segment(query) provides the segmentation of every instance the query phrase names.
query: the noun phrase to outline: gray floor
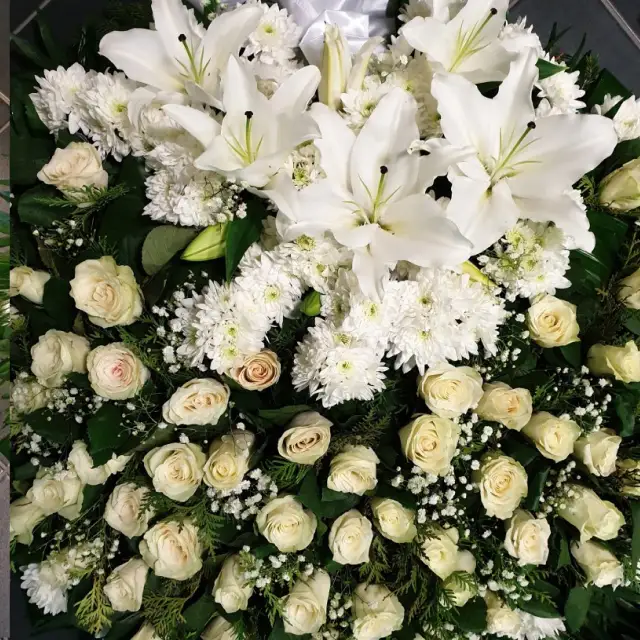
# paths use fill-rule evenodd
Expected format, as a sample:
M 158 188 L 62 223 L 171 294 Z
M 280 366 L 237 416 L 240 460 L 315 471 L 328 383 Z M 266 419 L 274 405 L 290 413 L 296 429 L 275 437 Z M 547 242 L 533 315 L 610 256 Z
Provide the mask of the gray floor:
M 602 65 L 608 68 L 631 90 L 640 96 L 640 0 L 514 0 L 512 15 L 527 15 L 544 42 L 555 21 L 562 27 L 572 25 L 572 29 L 561 42 L 565 50 L 571 53 L 586 32 L 588 47 L 598 54 Z M 98 15 L 108 0 L 11 0 L 11 16 L 7 21 L 8 0 L 0 0 L 0 30 L 10 25 L 11 31 L 27 38 L 31 37 L 35 14 L 39 10 L 51 26 L 55 38 L 62 42 L 70 42 L 77 34 L 82 25 L 93 17 Z M 8 127 L 9 109 L 9 71 L 6 33 L 0 39 L 4 43 L 0 55 L 0 179 L 8 174 L 7 155 L 9 151 Z M 8 574 L 7 542 L 8 534 L 7 497 L 0 505 L 0 579 L 0 637 L 8 635 L 9 606 L 8 585 L 5 578 Z M 26 613 L 25 603 L 16 580 L 12 585 L 11 618 L 11 637 L 20 640 L 34 637 Z M 91 637 L 79 632 L 58 630 L 36 636 L 42 640 L 84 640 Z M 8 478 L 0 463 L 0 495 L 8 496 Z

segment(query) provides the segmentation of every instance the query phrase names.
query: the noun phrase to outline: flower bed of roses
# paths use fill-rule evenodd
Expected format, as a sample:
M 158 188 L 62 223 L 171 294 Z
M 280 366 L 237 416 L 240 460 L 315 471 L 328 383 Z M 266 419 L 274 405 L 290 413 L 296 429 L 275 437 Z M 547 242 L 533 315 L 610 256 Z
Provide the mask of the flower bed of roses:
M 86 29 L 74 57 L 63 61 L 41 23 L 42 52 L 19 42 L 27 70 L 14 78 L 12 176 L 16 206 L 12 218 L 12 556 L 38 629 L 74 626 L 110 640 L 353 638 L 357 640 L 594 637 L 634 632 L 640 598 L 640 466 L 636 418 L 640 404 L 640 241 L 634 215 L 640 202 L 640 103 L 588 54 L 561 55 L 554 33 L 546 49 L 525 22 L 505 23 L 506 1 L 408 2 L 398 15 L 401 32 L 388 43 L 373 37 L 352 59 L 341 29 L 328 24 L 317 65 L 303 63 L 301 29 L 284 8 L 254 2 L 226 11 L 189 12 L 177 1 L 157 0 L 110 11 L 106 28 Z M 439 46 L 454 33 L 464 34 L 452 50 Z

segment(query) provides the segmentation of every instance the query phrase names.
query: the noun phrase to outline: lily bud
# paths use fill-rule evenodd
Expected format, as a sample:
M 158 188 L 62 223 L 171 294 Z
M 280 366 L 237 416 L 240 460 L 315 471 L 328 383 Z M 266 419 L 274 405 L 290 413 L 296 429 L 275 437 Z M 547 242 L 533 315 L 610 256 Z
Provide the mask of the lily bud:
M 629 211 L 640 206 L 640 158 L 637 158 L 627 163 L 604 178 L 600 186 L 600 193 L 599 197 L 600 203 L 615 211 L 620 211 L 624 212 Z
M 341 95 L 346 89 L 348 77 L 352 67 L 349 46 L 339 27 L 327 23 L 326 27 L 321 67 L 321 80 L 318 90 L 319 100 L 336 111 L 341 105 Z
M 318 316 L 321 310 L 321 297 L 320 293 L 314 290 L 309 293 L 303 300 L 300 307 L 300 311 L 304 314 L 311 317 Z
M 181 257 L 184 261 L 204 261 L 216 259 L 222 257 L 225 253 L 227 226 L 227 222 L 210 226 L 200 233 L 185 249 Z
M 477 267 L 470 261 L 467 261 L 461 265 L 462 272 L 468 275 L 471 280 L 492 288 L 496 286 L 494 282 L 489 278 Z
M 355 56 L 353 60 L 353 65 L 349 74 L 346 90 L 358 90 L 362 89 L 370 59 L 376 48 L 383 42 L 383 38 L 379 36 L 369 39 L 364 43 Z

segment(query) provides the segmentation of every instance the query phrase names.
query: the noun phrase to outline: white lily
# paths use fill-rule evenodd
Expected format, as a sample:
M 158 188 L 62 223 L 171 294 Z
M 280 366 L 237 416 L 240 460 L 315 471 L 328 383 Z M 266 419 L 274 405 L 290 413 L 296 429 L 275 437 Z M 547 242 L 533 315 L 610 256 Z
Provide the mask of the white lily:
M 295 147 L 318 136 L 318 128 L 306 109 L 317 88 L 320 78 L 318 67 L 310 66 L 304 67 L 287 78 L 269 100 L 258 90 L 255 78 L 248 67 L 232 56 L 228 61 L 223 83 L 222 109 L 226 112 L 221 124 L 208 115 L 190 107 L 179 105 L 165 105 L 164 110 L 205 147 L 204 153 L 195 160 L 195 166 L 200 169 L 213 171 L 257 188 L 264 187 L 283 165 Z
M 437 100 L 445 142 L 438 149 L 433 146 L 431 157 L 435 162 L 440 154 L 451 156 L 452 147 L 467 153 L 466 158 L 457 160 L 448 175 L 452 183 L 452 197 L 447 213 L 473 245 L 474 253 L 480 252 L 496 241 L 521 218 L 540 222 L 552 221 L 575 240 L 582 249 L 589 251 L 593 249 L 594 241 L 584 209 L 570 194 L 573 184 L 611 154 L 617 141 L 613 125 L 609 119 L 596 115 L 555 115 L 536 120 L 532 100 L 532 90 L 538 74 L 535 51 L 530 50 L 515 60 L 495 99 L 484 97 L 475 85 L 463 77 L 452 74 L 437 74 L 432 85 L 432 93 Z
M 364 293 L 374 298 L 378 296 L 383 277 L 398 260 L 406 260 L 420 266 L 455 266 L 470 256 L 470 244 L 446 216 L 442 207 L 425 192 L 441 169 L 435 168 L 432 158 L 408 153 L 407 149 L 419 135 L 416 123 L 416 103 L 412 96 L 400 88 L 395 88 L 381 100 L 357 137 L 338 114 L 322 104 L 314 104 L 311 111 L 320 129 L 321 137 L 315 141 L 321 155 L 321 165 L 327 177 L 298 192 L 288 201 L 285 194 L 268 193 L 292 223 L 285 232 L 291 239 L 302 234 L 317 235 L 330 231 L 338 242 L 353 251 L 353 269 Z
M 152 8 L 155 30 L 137 29 L 121 32 L 110 32 L 101 39 L 99 51 L 131 79 L 167 91 L 187 92 L 193 98 L 219 108 L 220 75 L 230 56 L 236 54 L 248 36 L 257 26 L 263 14 L 258 6 L 243 6 L 222 14 L 213 20 L 206 31 L 196 20 L 192 10 L 187 10 L 180 0 L 152 0 Z
M 505 77 L 509 63 L 514 57 L 502 44 L 498 37 L 505 23 L 509 0 L 469 0 L 463 8 L 449 21 L 441 21 L 433 17 L 416 17 L 406 24 L 400 31 L 409 44 L 417 50 L 426 54 L 435 71 L 443 71 L 459 74 L 476 83 L 499 80 Z
M 341 102 L 341 95 L 349 89 L 358 89 L 362 87 L 370 58 L 376 48 L 383 41 L 383 37 L 374 37 L 367 40 L 362 46 L 352 60 L 348 43 L 339 27 L 328 23 L 325 29 L 321 68 L 322 72 L 322 77 L 318 92 L 320 101 L 334 109 L 339 109 Z

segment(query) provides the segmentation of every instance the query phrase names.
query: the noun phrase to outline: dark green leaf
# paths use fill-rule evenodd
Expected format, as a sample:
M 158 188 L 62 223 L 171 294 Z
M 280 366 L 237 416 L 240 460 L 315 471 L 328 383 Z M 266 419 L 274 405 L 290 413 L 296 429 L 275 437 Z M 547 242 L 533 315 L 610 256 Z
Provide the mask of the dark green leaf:
M 65 331 L 71 331 L 76 313 L 74 301 L 69 294 L 70 290 L 69 282 L 60 278 L 52 277 L 45 285 L 43 299 L 43 307 L 46 312 L 56 323 L 56 328 Z
M 64 54 L 64 48 L 63 44 L 54 40 L 54 37 L 48 24 L 44 19 L 41 14 L 37 14 L 36 21 L 38 26 L 39 34 L 47 54 L 54 66 L 60 65 L 67 66 L 66 56 Z
M 304 405 L 292 405 L 277 409 L 259 410 L 258 415 L 262 418 L 278 426 L 284 427 L 297 415 L 305 411 L 309 411 L 311 407 Z
M 528 492 L 525 504 L 525 508 L 533 511 L 537 510 L 542 492 L 550 470 L 550 466 L 545 463 L 544 467 L 540 468 L 532 474 L 529 474 L 528 487 Z
M 262 229 L 262 221 L 265 212 L 264 205 L 261 201 L 254 199 L 247 202 L 247 215 L 243 218 L 234 218 L 229 224 L 227 232 L 225 258 L 226 264 L 226 278 L 229 282 L 234 274 L 235 270 L 247 249 L 255 242 L 259 240 Z
M 458 626 L 464 631 L 471 633 L 482 633 L 486 628 L 486 619 L 487 607 L 484 599 L 477 597 L 468 602 L 466 605 L 456 610 L 454 616 Z
M 34 138 L 28 135 L 18 135 L 12 129 L 11 138 L 10 170 L 12 185 L 27 185 L 35 183 L 37 179 L 37 174 L 52 156 L 55 146 L 52 137 L 42 138 Z
M 631 567 L 637 567 L 640 556 L 640 500 L 630 500 L 630 506 L 632 514 L 632 522 L 633 528 L 632 532 L 631 555 Z
M 145 272 L 149 275 L 153 275 L 159 272 L 161 268 L 171 260 L 176 253 L 184 248 L 198 233 L 196 229 L 172 226 L 174 225 L 163 225 L 152 229 L 146 237 L 142 246 L 142 265 Z
M 624 326 L 629 330 L 635 334 L 640 336 L 640 312 L 634 311 L 629 310 L 628 315 L 624 322 Z
M 112 404 L 104 404 L 87 422 L 89 441 L 90 442 L 89 451 L 92 457 L 95 466 L 103 464 L 111 458 L 112 453 L 117 451 L 123 443 L 125 439 L 125 433 L 122 423 L 122 410 L 118 407 Z
M 301 635 L 293 635 L 285 632 L 282 620 L 278 619 L 275 624 L 269 636 L 268 635 L 268 640 L 298 640 L 308 638 L 311 636 L 309 634 Z
M 65 444 L 74 438 L 78 430 L 78 424 L 73 421 L 67 419 L 59 414 L 53 414 L 47 409 L 42 409 L 28 415 L 25 419 L 25 424 L 27 424 L 38 434 L 48 441 L 60 444 Z
M 539 71 L 539 80 L 542 80 L 552 76 L 565 70 L 566 67 L 559 65 L 554 64 L 543 59 L 539 59 L 536 64 Z
M 573 587 L 569 593 L 564 610 L 565 617 L 569 630 L 575 633 L 580 629 L 586 620 L 591 599 L 591 589 L 587 587 Z
M 557 618 L 561 616 L 555 606 L 550 603 L 534 597 L 528 601 L 520 601 L 520 608 L 524 611 L 538 617 L 545 618 Z
M 120 619 L 116 619 L 108 633 L 105 637 L 105 640 L 127 640 L 135 635 L 136 631 L 142 626 L 142 617 L 140 613 L 136 612 Z
M 619 82 L 617 78 L 607 70 L 603 70 L 585 98 L 586 105 L 590 109 L 597 104 L 603 104 L 606 93 L 612 96 L 620 95 L 625 99 L 631 95 L 631 92 Z
M 636 410 L 638 406 L 639 398 L 637 393 L 628 388 L 618 388 L 613 401 L 614 410 L 620 421 L 620 427 L 618 430 L 619 435 L 623 437 L 628 437 L 634 434 L 636 415 Z
M 532 446 L 527 443 L 512 438 L 505 441 L 503 445 L 503 451 L 508 455 L 518 461 L 521 465 L 526 466 L 539 457 L 538 451 Z
M 217 608 L 214 599 L 209 593 L 206 593 L 194 603 L 187 607 L 183 614 L 187 628 L 190 632 L 194 633 L 194 637 L 199 636 L 216 613 Z
M 21 221 L 30 224 L 45 227 L 50 227 L 56 221 L 64 218 L 74 211 L 72 207 L 68 209 L 49 205 L 42 202 L 42 198 L 59 198 L 61 194 L 52 187 L 46 186 L 38 186 L 27 191 L 21 195 L 17 203 L 18 213 Z
M 568 541 L 563 532 L 559 539 L 559 544 L 558 559 L 556 565 L 556 569 L 558 570 L 566 566 L 571 564 L 571 557 L 569 545 Z
M 36 48 L 28 41 L 18 36 L 12 35 L 11 37 L 11 41 L 20 53 L 37 66 L 43 69 L 48 69 L 56 67 L 46 54 Z
M 560 351 L 567 362 L 575 369 L 580 369 L 582 364 L 581 349 L 581 342 L 575 342 L 565 346 L 560 347 Z

